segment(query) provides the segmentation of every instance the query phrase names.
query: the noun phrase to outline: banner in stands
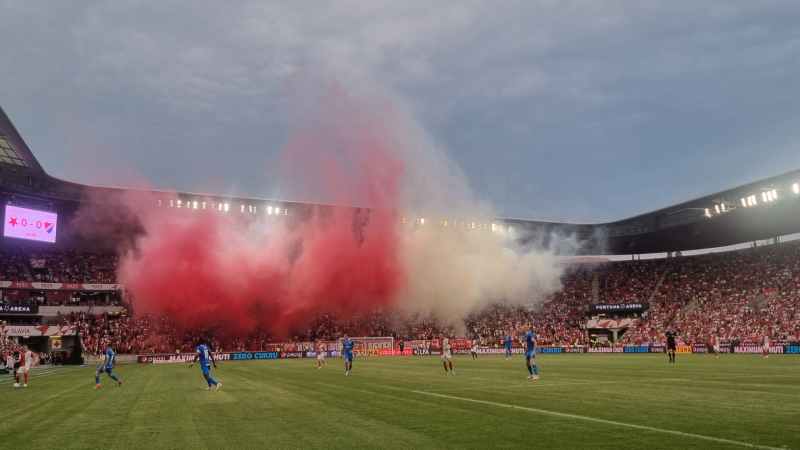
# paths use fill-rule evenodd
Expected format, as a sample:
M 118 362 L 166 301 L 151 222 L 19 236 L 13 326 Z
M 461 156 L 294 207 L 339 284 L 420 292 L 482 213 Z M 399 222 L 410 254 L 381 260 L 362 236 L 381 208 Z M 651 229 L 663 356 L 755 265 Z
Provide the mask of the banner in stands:
M 628 328 L 637 322 L 638 319 L 623 318 L 625 319 L 592 319 L 587 321 L 586 328 L 591 330 L 592 329 L 613 329 Z
M 63 283 L 39 282 L 0 281 L 0 289 L 20 289 L 43 290 L 56 290 L 79 291 L 124 291 L 124 285 L 120 284 L 86 283 Z
M 76 326 L 19 326 L 7 325 L 5 326 L 0 326 L 0 335 L 4 335 L 10 337 L 14 336 L 18 337 L 25 336 L 35 337 L 50 336 L 72 336 L 76 335 Z
M 39 310 L 39 305 L 10 305 L 0 305 L 0 313 L 25 314 L 37 314 Z
M 586 305 L 586 311 L 590 313 L 609 313 L 632 312 L 641 311 L 649 309 L 649 302 L 643 302 L 641 303 L 632 303 L 610 304 L 592 304 Z

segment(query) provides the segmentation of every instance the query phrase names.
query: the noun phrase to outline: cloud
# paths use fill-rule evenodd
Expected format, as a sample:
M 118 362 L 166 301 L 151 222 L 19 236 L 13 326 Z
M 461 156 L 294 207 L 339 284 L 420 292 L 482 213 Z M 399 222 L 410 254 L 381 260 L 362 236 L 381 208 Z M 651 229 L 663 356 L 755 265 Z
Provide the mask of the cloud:
M 791 124 L 800 119 L 800 67 L 795 56 L 800 46 L 800 6 L 790 1 L 742 2 L 519 2 L 500 5 L 478 1 L 378 4 L 339 0 L 315 5 L 245 1 L 232 5 L 184 1 L 165 4 L 101 2 L 82 7 L 31 2 L 0 2 L 5 24 L 0 33 L 4 57 L 0 75 L 5 91 L 0 99 L 46 166 L 57 175 L 72 179 L 80 174 L 62 168 L 64 143 L 73 140 L 64 128 L 96 133 L 157 185 L 204 191 L 203 178 L 227 180 L 229 190 L 251 195 L 288 195 L 279 176 L 265 181 L 263 175 L 288 138 L 287 83 L 307 72 L 321 72 L 351 85 L 365 84 L 404 99 L 411 110 L 463 168 L 467 178 L 505 215 L 590 220 L 623 217 L 781 171 L 800 162 L 780 150 L 762 149 L 759 142 L 791 142 L 800 137 Z M 728 159 L 732 147 L 739 152 L 765 151 L 762 166 L 756 168 Z M 74 125 L 58 127 L 62 119 L 52 111 L 68 111 Z M 625 198 L 633 185 L 641 196 Z M 216 158 L 222 150 L 228 161 Z

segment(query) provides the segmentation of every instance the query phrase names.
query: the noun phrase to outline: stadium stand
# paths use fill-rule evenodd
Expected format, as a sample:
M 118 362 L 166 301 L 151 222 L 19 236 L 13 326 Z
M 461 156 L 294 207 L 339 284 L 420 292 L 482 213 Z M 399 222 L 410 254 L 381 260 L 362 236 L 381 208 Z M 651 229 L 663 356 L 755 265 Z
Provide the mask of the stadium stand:
M 585 307 L 597 299 L 599 303 L 612 304 L 650 301 L 650 309 L 640 316 L 635 315 L 633 324 L 615 344 L 619 346 L 661 341 L 667 329 L 677 330 L 683 342 L 705 343 L 717 334 L 724 340 L 756 340 L 768 335 L 774 340 L 800 340 L 800 242 L 791 242 L 737 251 L 643 261 L 569 264 L 562 278 L 562 290 L 543 295 L 536 310 L 521 305 L 497 304 L 466 318 L 463 323 L 449 325 L 436 317 L 390 310 L 365 311 L 343 315 L 333 311 L 320 312 L 304 330 L 295 330 L 289 338 L 281 338 L 259 330 L 246 337 L 225 339 L 217 328 L 195 329 L 176 334 L 177 325 L 167 319 L 137 313 L 128 303 L 120 317 L 82 312 L 62 314 L 64 323 L 79 326 L 84 352 L 97 354 L 109 340 L 119 353 L 166 353 L 191 351 L 200 336 L 210 340 L 215 348 L 229 350 L 256 349 L 282 341 L 295 343 L 334 340 L 346 332 L 352 336 L 392 336 L 396 341 L 433 339 L 443 332 L 450 336 L 480 339 L 483 345 L 496 345 L 509 333 L 516 334 L 524 325 L 533 324 L 542 345 L 589 345 Z M 116 282 L 117 257 L 110 252 L 30 249 L 22 247 L 0 247 L 3 273 L 9 280 L 41 276 L 60 280 Z M 23 301 L 71 306 L 92 303 L 80 298 L 52 302 L 36 294 Z M 20 317 L 13 320 L 20 325 L 31 319 Z

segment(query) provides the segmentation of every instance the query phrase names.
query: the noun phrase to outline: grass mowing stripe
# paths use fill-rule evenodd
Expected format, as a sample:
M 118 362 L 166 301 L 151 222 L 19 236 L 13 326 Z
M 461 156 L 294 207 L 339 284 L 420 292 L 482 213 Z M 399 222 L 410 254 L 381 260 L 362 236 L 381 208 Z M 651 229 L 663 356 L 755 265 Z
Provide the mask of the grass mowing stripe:
M 40 372 L 33 374 L 29 372 L 29 379 L 33 379 L 46 377 L 46 376 L 70 372 L 82 369 L 83 368 L 75 368 L 73 369 L 53 370 L 45 372 Z M 0 384 L 10 383 L 15 381 L 13 378 L 13 379 L 0 381 Z
M 761 445 L 703 435 L 672 430 L 663 429 L 641 425 L 632 424 L 572 414 L 527 407 L 511 405 L 487 401 L 422 391 L 410 391 L 414 393 L 450 399 L 489 405 L 498 407 L 523 410 L 536 413 L 579 420 L 588 421 L 623 427 L 663 433 L 668 434 L 734 445 L 765 450 L 786 450 L 786 447 L 781 448 Z
M 538 386 L 542 388 L 547 387 L 576 386 L 583 385 L 618 384 L 664 382 L 676 381 L 677 382 L 715 382 L 711 380 L 725 380 L 745 378 L 762 378 L 771 376 L 774 377 L 788 377 L 785 375 L 753 375 L 751 376 L 727 376 L 715 377 L 693 378 L 667 378 L 612 381 L 603 381 L 554 383 L 528 382 L 523 384 L 508 386 L 495 386 L 489 387 L 485 386 L 481 386 L 458 388 L 451 388 L 431 390 L 426 390 L 423 392 L 441 392 L 471 390 L 498 390 L 524 388 L 534 386 Z M 793 388 L 800 388 L 800 387 L 790 387 Z

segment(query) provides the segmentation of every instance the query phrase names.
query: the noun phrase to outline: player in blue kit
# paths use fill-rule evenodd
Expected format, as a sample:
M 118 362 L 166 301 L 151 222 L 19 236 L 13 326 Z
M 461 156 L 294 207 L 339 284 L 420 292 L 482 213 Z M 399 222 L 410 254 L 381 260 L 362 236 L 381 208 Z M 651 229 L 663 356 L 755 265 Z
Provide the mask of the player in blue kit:
M 345 358 L 346 376 L 349 375 L 350 371 L 352 367 L 353 359 L 353 351 L 355 346 L 355 342 L 349 338 L 348 334 L 344 334 L 344 337 L 342 343 L 342 350 L 341 357 Z
M 194 359 L 190 365 L 190 370 L 193 366 L 195 361 L 199 360 L 203 375 L 208 384 L 207 390 L 212 390 L 212 385 L 216 385 L 216 389 L 218 392 L 221 388 L 221 383 L 214 380 L 210 375 L 210 370 L 212 363 L 215 370 L 217 367 L 211 349 L 206 345 L 203 339 L 200 339 L 198 343 L 197 352 Z
M 532 327 L 528 325 L 528 330 L 524 337 L 526 348 L 526 365 L 530 375 L 526 378 L 533 379 L 539 379 L 538 374 L 538 370 L 536 362 L 536 340 L 532 332 Z
M 105 372 L 113 379 L 118 382 L 118 386 L 122 387 L 122 382 L 119 378 L 112 374 L 112 370 L 115 363 L 116 356 L 115 351 L 111 348 L 111 344 L 109 343 L 106 350 L 103 363 L 98 369 L 95 374 L 96 385 L 94 386 L 95 390 L 101 387 L 100 380 L 100 374 Z
M 507 360 L 511 358 L 512 338 L 511 334 L 509 333 L 505 338 L 505 356 Z

